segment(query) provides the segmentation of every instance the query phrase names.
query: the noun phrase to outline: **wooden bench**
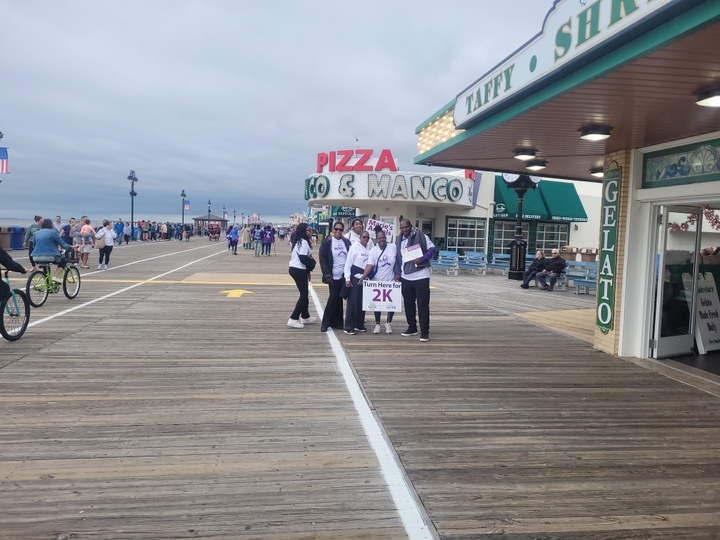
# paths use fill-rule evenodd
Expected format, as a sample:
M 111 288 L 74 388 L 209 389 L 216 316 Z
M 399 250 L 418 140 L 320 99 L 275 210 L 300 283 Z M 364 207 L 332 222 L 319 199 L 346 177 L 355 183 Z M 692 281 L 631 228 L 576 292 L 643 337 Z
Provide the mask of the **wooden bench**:
M 483 273 L 485 274 L 488 269 L 495 271 L 496 270 L 501 270 L 504 276 L 509 270 L 510 260 L 510 254 L 494 254 L 492 258 L 492 262 L 486 264 L 485 269 Z
M 453 251 L 438 251 L 438 258 L 432 262 L 432 270 L 445 270 L 448 276 L 452 272 L 456 277 L 459 273 L 459 256 L 457 252 Z
M 487 261 L 486 253 L 469 251 L 459 258 L 459 267 L 460 271 L 464 270 L 479 275 L 480 271 L 484 272 Z

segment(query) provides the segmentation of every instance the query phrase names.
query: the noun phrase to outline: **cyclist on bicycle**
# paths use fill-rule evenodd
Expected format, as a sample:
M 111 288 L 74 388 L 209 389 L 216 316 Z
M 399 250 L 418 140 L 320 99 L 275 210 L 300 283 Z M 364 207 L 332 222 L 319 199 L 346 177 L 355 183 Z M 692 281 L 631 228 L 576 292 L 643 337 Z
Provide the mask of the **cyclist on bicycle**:
M 24 274 L 28 271 L 21 265 L 13 260 L 11 256 L 6 251 L 0 247 L 0 265 L 9 270 Z M 10 287 L 4 280 L 0 279 L 0 301 L 4 300 L 10 293 Z
M 54 257 L 54 261 L 58 266 L 53 277 L 53 281 L 62 284 L 62 279 L 60 276 L 66 264 L 66 260 L 58 253 L 58 248 L 67 249 L 72 249 L 72 246 L 61 239 L 60 235 L 54 227 L 51 219 L 45 217 L 41 224 L 41 229 L 35 233 L 34 242 L 34 248 L 32 254 L 33 258 L 38 257 Z

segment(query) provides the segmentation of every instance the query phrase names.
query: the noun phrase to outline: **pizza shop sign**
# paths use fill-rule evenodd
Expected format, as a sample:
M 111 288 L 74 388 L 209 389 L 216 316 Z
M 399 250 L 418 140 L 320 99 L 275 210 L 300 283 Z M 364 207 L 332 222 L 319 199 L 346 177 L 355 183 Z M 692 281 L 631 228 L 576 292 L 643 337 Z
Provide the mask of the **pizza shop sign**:
M 397 163 L 390 150 L 383 149 L 377 158 L 373 158 L 373 150 L 343 150 L 317 154 L 316 174 L 305 179 L 305 199 L 309 201 L 316 200 L 354 201 L 369 200 L 410 201 L 471 206 L 474 181 L 460 177 L 444 174 L 422 174 L 398 171 Z M 342 205 L 354 206 L 343 201 Z

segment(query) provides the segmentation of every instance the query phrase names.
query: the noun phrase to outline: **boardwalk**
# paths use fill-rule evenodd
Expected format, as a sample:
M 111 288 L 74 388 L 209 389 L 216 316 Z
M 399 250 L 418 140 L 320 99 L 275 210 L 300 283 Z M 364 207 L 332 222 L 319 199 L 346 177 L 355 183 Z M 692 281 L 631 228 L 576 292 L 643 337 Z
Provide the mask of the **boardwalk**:
M 109 272 L 86 271 L 80 296 L 71 302 L 55 295 L 31 314 L 33 325 L 18 343 L 0 342 L 0 538 L 22 539 L 309 538 L 408 538 L 378 457 L 361 424 L 331 340 L 315 326 L 295 331 L 284 326 L 297 294 L 287 276 L 287 247 L 279 244 L 277 257 L 256 258 L 242 250 L 235 258 L 220 246 L 198 240 L 115 248 Z M 555 308 L 583 313 L 592 308 L 592 297 L 519 290 L 500 276 L 433 276 L 430 343 L 394 335 L 337 336 L 419 502 L 419 514 L 429 516 L 429 534 L 444 538 L 560 539 L 641 538 L 684 539 L 717 538 L 720 521 L 720 398 L 628 361 L 603 354 L 568 334 L 567 318 Z M 324 303 L 326 289 L 320 285 L 316 294 Z

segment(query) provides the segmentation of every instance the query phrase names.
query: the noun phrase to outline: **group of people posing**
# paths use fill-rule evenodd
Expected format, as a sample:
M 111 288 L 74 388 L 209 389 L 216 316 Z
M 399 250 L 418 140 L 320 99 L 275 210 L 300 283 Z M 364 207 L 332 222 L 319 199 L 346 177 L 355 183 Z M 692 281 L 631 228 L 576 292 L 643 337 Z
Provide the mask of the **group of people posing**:
M 408 326 L 401 336 L 417 336 L 419 321 L 420 341 L 429 341 L 430 263 L 436 249 L 429 237 L 411 225 L 410 221 L 406 219 L 400 221 L 400 233 L 395 244 L 389 244 L 385 233 L 379 226 L 375 230 L 375 246 L 370 240 L 370 233 L 364 229 L 362 220 L 354 219 L 349 234 L 344 235 L 344 224 L 339 221 L 333 224 L 332 233 L 323 240 L 319 249 L 319 259 L 323 282 L 328 285 L 328 297 L 321 323 L 321 331 L 325 332 L 330 328 L 341 330 L 350 335 L 367 331 L 362 299 L 362 282 L 368 280 L 381 282 L 400 281 L 406 319 Z M 301 295 L 287 324 L 293 328 L 303 328 L 307 324 L 316 322 L 317 318 L 309 315 L 308 283 L 316 265 L 310 242 L 312 231 L 302 222 L 297 228 L 292 238 L 292 248 L 289 271 Z M 420 249 L 421 256 L 403 262 L 401 253 L 409 247 Z M 374 312 L 375 323 L 372 334 L 381 334 L 381 312 Z M 393 311 L 386 314 L 385 333 L 392 334 Z M 348 300 L 343 317 L 344 299 Z
M 558 249 L 553 249 L 551 255 L 550 259 L 545 258 L 542 250 L 537 250 L 535 258 L 531 264 L 525 271 L 523 277 L 523 282 L 520 286 L 524 289 L 529 289 L 529 282 L 536 277 L 542 290 L 553 291 L 557 279 L 565 269 L 566 265 L 566 261 L 560 256 Z M 549 286 L 547 281 L 549 278 Z

